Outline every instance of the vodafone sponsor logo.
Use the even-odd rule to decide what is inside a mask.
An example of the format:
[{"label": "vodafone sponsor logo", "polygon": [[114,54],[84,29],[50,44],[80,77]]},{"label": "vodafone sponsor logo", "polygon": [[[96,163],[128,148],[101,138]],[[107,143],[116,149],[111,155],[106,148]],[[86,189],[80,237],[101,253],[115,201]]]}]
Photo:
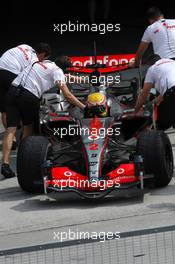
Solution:
[{"label": "vodafone sponsor logo", "polygon": [[122,168],[118,168],[116,171],[116,174],[119,175],[126,173],[124,172],[126,171]]},{"label": "vodafone sponsor logo", "polygon": [[[116,71],[116,68],[120,69],[121,68],[126,68],[128,67],[128,63],[133,62],[135,58],[135,54],[123,54],[119,55],[107,55],[97,56],[97,62],[100,64],[106,64],[107,68],[106,69],[102,69],[101,72]],[[71,60],[73,64],[73,66],[75,66],[78,68],[78,66],[82,67],[82,66],[86,67],[86,66],[94,63],[94,56],[83,56],[79,57],[71,57]],[[93,70],[88,69],[77,69],[77,71],[91,72]],[[114,69],[112,68],[113,66],[114,68]],[[76,68],[75,69],[76,71]]]},{"label": "vodafone sponsor logo", "polygon": [[93,135],[93,134],[89,136],[88,139],[91,140],[98,140],[100,137],[97,135]]},{"label": "vodafone sponsor logo", "polygon": [[72,172],[70,171],[65,171],[64,174],[64,176],[69,177],[73,176]]}]

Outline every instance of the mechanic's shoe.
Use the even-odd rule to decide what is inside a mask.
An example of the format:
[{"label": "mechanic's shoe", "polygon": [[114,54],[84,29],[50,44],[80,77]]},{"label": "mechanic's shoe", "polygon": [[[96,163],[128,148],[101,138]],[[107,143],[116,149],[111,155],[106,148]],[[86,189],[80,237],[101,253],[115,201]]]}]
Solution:
[{"label": "mechanic's shoe", "polygon": [[15,141],[13,141],[12,146],[12,150],[16,150],[18,146],[17,142]]},{"label": "mechanic's shoe", "polygon": [[1,170],[1,174],[6,178],[11,178],[17,176],[15,174],[11,169],[9,165],[9,164],[4,163],[3,165],[2,163]]}]

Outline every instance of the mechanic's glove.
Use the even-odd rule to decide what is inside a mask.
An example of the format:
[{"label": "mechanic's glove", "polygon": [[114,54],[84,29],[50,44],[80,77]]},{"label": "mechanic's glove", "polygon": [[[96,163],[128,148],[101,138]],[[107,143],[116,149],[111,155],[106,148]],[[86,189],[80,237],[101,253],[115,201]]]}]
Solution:
[{"label": "mechanic's glove", "polygon": [[89,118],[93,117],[93,114],[90,108],[86,105],[84,109],[83,110],[84,116],[85,118]]},{"label": "mechanic's glove", "polygon": [[128,64],[128,68],[135,68],[136,66],[135,61],[133,61]]},{"label": "mechanic's glove", "polygon": [[89,110],[89,106],[88,108],[87,104],[83,110],[84,114],[87,114]]}]

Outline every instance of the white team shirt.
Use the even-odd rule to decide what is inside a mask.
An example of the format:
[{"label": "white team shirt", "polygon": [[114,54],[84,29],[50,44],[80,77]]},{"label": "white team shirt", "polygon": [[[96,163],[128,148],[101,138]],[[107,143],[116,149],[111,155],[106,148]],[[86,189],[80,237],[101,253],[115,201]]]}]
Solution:
[{"label": "white team shirt", "polygon": [[0,57],[0,70],[7,70],[17,75],[21,72],[22,72],[24,68],[33,62],[37,60],[38,60],[37,56],[33,48],[28,45],[24,44],[23,44],[8,50]]},{"label": "white team shirt", "polygon": [[55,63],[48,60],[41,62],[37,62],[25,68],[15,79],[12,83],[12,85],[16,86],[21,85],[32,93],[39,98],[41,97],[43,93],[47,91],[51,88],[58,82],[65,83],[65,76],[63,72]]},{"label": "white team shirt", "polygon": [[144,42],[151,43],[153,44],[154,54],[158,54],[161,58],[175,58],[175,19],[162,19],[158,21],[147,27],[142,38],[143,43]]},{"label": "white team shirt", "polygon": [[145,79],[145,83],[153,83],[156,90],[163,96],[166,91],[166,90],[174,86],[175,86],[175,61],[170,59],[160,59],[153,65],[148,69]]}]

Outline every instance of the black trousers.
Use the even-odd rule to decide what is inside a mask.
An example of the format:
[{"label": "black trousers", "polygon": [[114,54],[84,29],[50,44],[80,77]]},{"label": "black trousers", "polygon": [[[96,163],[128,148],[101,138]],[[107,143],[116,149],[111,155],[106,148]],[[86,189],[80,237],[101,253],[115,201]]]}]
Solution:
[{"label": "black trousers", "polygon": [[17,75],[13,73],[6,70],[0,70],[0,111],[1,113],[6,112],[6,98],[7,94],[12,82],[16,77]]},{"label": "black trousers", "polygon": [[173,92],[168,95],[165,94],[164,99],[164,101],[160,103],[160,105],[158,107],[158,116],[157,125],[158,129],[163,130],[165,130],[169,128],[174,124],[175,124],[175,92]]},{"label": "black trousers", "polygon": [[30,125],[35,123],[36,119],[38,119],[40,103],[40,99],[30,92],[22,87],[17,87],[11,86],[8,92],[7,97],[7,107],[6,105],[7,111],[7,127],[18,127],[21,123],[21,121],[23,125]]}]

